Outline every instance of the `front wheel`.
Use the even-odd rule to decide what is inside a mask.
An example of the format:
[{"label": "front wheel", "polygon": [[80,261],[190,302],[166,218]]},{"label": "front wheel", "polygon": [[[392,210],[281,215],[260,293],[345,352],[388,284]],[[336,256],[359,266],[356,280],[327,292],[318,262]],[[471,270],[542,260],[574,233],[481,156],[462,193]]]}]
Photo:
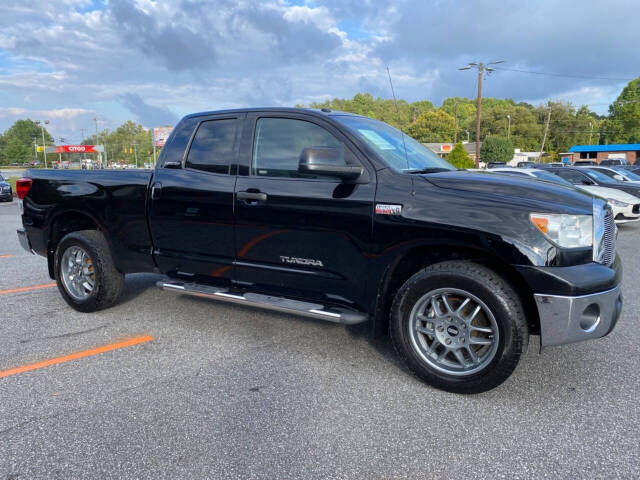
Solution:
[{"label": "front wheel", "polygon": [[124,275],[116,269],[105,237],[100,231],[94,230],[71,232],[61,240],[56,249],[54,269],[58,289],[67,303],[75,309],[82,312],[91,312],[106,308],[114,304],[122,292],[124,281]]},{"label": "front wheel", "polygon": [[459,393],[478,393],[489,390],[501,384],[511,375],[528,343],[528,328],[521,303],[517,295],[504,279],[488,268],[468,261],[448,261],[429,266],[410,277],[397,293],[392,306],[390,324],[390,333],[396,350],[414,373],[431,385],[444,390]]}]

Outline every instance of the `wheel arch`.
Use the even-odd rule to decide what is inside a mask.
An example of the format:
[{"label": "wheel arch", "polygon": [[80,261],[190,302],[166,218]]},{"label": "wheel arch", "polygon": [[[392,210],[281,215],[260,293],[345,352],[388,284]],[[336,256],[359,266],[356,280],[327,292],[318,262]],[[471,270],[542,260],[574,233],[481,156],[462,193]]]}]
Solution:
[{"label": "wheel arch", "polygon": [[46,240],[47,250],[47,259],[49,274],[50,278],[55,279],[54,266],[54,257],[57,246],[61,239],[67,234],[75,231],[88,230],[98,230],[108,237],[106,231],[95,217],[86,212],[73,209],[68,209],[57,212],[50,220],[48,232]]},{"label": "wheel arch", "polygon": [[540,324],[532,290],[517,270],[506,261],[495,254],[482,249],[468,246],[434,245],[423,245],[414,247],[397,256],[387,267],[377,290],[373,329],[374,336],[384,335],[388,329],[391,305],[398,290],[414,273],[430,265],[444,261],[453,260],[468,260],[487,267],[505,279],[514,290],[522,303],[529,327],[529,331],[533,334],[539,334]]}]

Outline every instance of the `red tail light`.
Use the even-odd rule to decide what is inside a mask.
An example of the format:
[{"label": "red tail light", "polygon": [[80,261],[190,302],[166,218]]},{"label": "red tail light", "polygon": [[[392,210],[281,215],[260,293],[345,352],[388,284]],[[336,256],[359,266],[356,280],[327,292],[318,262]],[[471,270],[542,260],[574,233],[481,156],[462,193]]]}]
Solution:
[{"label": "red tail light", "polygon": [[16,192],[19,199],[22,200],[28,193],[32,186],[32,179],[28,178],[21,178],[16,181]]}]

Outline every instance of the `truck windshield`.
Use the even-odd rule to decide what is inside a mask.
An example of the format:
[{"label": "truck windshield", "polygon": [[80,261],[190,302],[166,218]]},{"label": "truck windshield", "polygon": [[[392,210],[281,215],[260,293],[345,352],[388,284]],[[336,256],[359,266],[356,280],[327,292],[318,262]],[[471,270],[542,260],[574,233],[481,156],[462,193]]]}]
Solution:
[{"label": "truck windshield", "polygon": [[415,140],[398,130],[383,122],[364,117],[344,115],[339,115],[331,117],[349,128],[355,135],[372,149],[392,168],[398,171],[408,173],[428,173],[446,170],[457,170],[452,165]]}]

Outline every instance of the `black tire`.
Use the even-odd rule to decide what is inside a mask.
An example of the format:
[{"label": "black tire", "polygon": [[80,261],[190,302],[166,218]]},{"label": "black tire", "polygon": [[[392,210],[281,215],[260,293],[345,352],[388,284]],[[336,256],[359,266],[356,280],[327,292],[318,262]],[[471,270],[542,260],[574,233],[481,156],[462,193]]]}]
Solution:
[{"label": "black tire", "polygon": [[[523,308],[518,296],[505,280],[493,271],[481,265],[468,261],[446,261],[422,269],[407,280],[397,293],[392,304],[389,328],[393,344],[398,354],[406,363],[411,371],[427,383],[437,388],[451,392],[471,394],[485,392],[498,386],[510,376],[516,367],[522,354],[528,346],[528,327]],[[478,371],[465,376],[455,376],[436,369],[422,357],[410,339],[410,318],[413,307],[427,293],[445,288],[459,289],[474,295],[486,305],[495,319],[499,334],[499,340],[493,358]]]},{"label": "black tire", "polygon": [[[99,230],[84,230],[70,233],[61,240],[56,249],[54,261],[54,269],[56,282],[61,295],[68,304],[76,310],[82,312],[92,312],[110,307],[117,301],[123,289],[124,283],[124,275],[115,268],[110,249],[105,237]],[[92,262],[95,274],[93,291],[84,300],[78,300],[72,297],[66,289],[62,280],[61,269],[61,260],[65,251],[72,246],[78,246],[87,252]]]}]

